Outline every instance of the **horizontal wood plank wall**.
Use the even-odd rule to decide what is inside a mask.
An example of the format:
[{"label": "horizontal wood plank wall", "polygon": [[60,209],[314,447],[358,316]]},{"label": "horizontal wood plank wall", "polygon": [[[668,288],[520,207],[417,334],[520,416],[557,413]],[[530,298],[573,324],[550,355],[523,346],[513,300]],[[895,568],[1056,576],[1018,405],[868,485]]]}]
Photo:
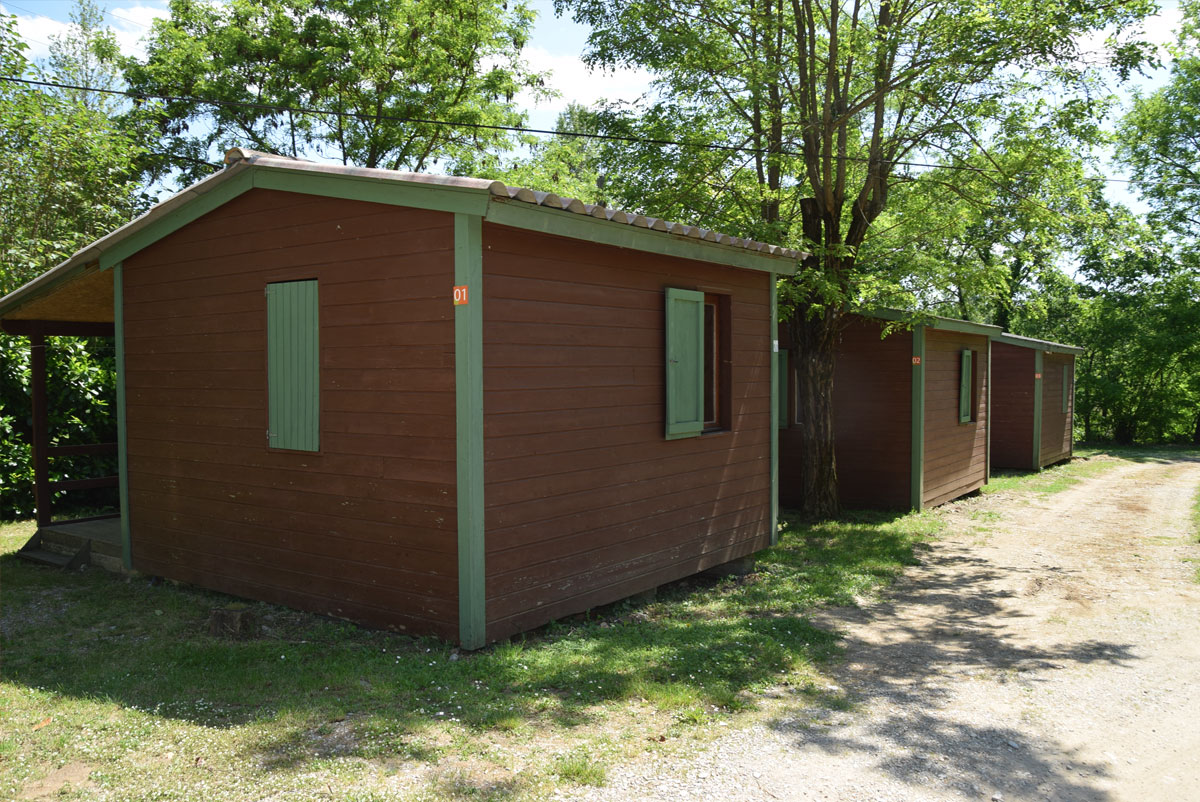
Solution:
[{"label": "horizontal wood plank wall", "polygon": [[992,377],[991,467],[1034,471],[1032,448],[1034,422],[1035,350],[999,342],[992,342]]},{"label": "horizontal wood plank wall", "polygon": [[[768,275],[484,224],[484,388],[487,638],[498,639],[758,551],[770,544],[770,360]],[[677,287],[732,295],[732,431],[672,441],[664,440],[664,288]]]},{"label": "horizontal wood plank wall", "polygon": [[[982,487],[986,482],[987,464],[987,337],[927,328],[926,333],[926,352],[924,506],[935,506]],[[962,349],[974,350],[973,363],[975,367],[974,402],[975,421],[959,423],[959,395]]]},{"label": "horizontal wood plank wall", "polygon": [[[835,452],[841,504],[851,508],[906,509],[910,502],[912,333],[900,330],[882,339],[883,323],[854,316],[838,342],[835,367],[834,401]],[[780,495],[783,506],[801,507],[800,461],[804,444],[800,429],[795,423],[794,379],[789,368],[789,427],[780,430]],[[781,326],[781,347],[790,346],[785,325]]]},{"label": "horizontal wood plank wall", "polygon": [[1047,466],[1068,458],[1072,455],[1073,435],[1072,427],[1073,411],[1071,407],[1073,400],[1068,399],[1068,411],[1064,414],[1062,410],[1062,398],[1063,372],[1069,369],[1074,361],[1074,355],[1048,352],[1043,356],[1043,416],[1040,447],[1040,466]]},{"label": "horizontal wood plank wall", "polygon": [[[255,189],[124,261],[130,503],[134,567],[138,570],[240,595],[409,632],[457,638],[454,351],[452,214]],[[267,449],[265,284],[296,279],[318,280],[320,331],[320,452],[310,453]]]}]

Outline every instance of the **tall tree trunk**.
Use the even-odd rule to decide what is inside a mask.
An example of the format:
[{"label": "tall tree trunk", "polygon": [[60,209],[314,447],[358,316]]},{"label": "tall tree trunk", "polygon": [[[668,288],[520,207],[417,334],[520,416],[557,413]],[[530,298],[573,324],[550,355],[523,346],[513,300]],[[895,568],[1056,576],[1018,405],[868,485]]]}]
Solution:
[{"label": "tall tree trunk", "polygon": [[840,327],[837,314],[826,308],[813,316],[811,308],[799,307],[789,322],[792,345],[792,361],[797,369],[799,426],[803,442],[800,464],[802,500],[802,511],[812,519],[836,518],[840,511],[835,453],[833,399],[835,348]]},{"label": "tall tree trunk", "polygon": [[1192,442],[1195,446],[1200,446],[1200,412],[1197,412]]}]

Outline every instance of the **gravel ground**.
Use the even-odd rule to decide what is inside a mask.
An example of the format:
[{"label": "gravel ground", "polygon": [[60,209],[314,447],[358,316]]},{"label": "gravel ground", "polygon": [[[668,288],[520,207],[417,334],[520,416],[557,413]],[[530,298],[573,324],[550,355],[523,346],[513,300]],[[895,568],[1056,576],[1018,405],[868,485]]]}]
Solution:
[{"label": "gravel ground", "polygon": [[610,771],[606,787],[562,794],[573,799],[648,802],[652,800],[1050,800],[1109,801],[1200,800],[1200,587],[1193,578],[1200,551],[1191,540],[1190,506],[1200,479],[1200,461],[1179,460],[1124,464],[1058,494],[1002,493],[966,500],[945,508],[947,535],[929,548],[884,601],[869,607],[826,611],[815,623],[846,633],[847,657],[824,710],[792,698],[786,688],[768,695],[760,722],[719,737],[691,759],[650,756]]}]

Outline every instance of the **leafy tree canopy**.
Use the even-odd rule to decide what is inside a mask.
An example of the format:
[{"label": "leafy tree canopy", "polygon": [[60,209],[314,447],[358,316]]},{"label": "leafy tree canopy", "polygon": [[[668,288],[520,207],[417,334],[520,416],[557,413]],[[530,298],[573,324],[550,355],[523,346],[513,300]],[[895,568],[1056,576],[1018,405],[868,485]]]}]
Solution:
[{"label": "leafy tree canopy", "polygon": [[[0,293],[10,291],[73,253],[76,249],[128,221],[147,206],[150,199],[142,192],[135,165],[144,152],[145,131],[119,124],[112,116],[119,110],[110,97],[71,90],[48,90],[0,81]],[[35,67],[29,61],[13,17],[0,17],[0,68],[5,76],[31,76],[58,83],[106,87],[118,80],[114,62],[118,50],[110,32],[102,27],[100,10],[87,1],[76,6],[71,32],[52,41],[49,63]]]},{"label": "leafy tree canopy", "polygon": [[1200,234],[1200,87],[1200,2],[1185,0],[1181,5],[1185,21],[1172,52],[1171,77],[1166,86],[1148,95],[1140,95],[1135,98],[1132,109],[1122,122],[1119,132],[1119,155],[1130,165],[1136,187],[1151,206],[1153,219],[1165,224],[1176,233],[1194,241]]},{"label": "leafy tree canopy", "polygon": [[[315,155],[367,167],[424,170],[439,162],[456,171],[479,172],[511,141],[508,133],[470,125],[521,126],[524,116],[511,101],[522,89],[545,95],[542,76],[529,70],[520,59],[535,14],[523,3],[504,0],[233,0],[227,3],[172,0],[169,18],[157,20],[149,36],[146,60],[126,60],[124,73],[132,91],[181,98],[163,103],[160,119],[162,157],[148,167],[155,176],[180,168],[183,182],[200,177],[216,151],[237,145],[298,156]],[[317,109],[330,114],[298,114],[270,107]],[[389,120],[446,120],[450,126]]]}]

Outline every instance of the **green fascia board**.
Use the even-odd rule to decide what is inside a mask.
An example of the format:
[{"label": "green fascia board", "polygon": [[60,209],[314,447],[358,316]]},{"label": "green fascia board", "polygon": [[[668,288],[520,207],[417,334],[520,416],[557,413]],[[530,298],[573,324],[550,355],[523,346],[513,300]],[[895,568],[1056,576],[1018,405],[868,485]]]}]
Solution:
[{"label": "green fascia board", "polygon": [[118,466],[118,481],[122,564],[126,571],[132,571],[132,550],[130,520],[127,437],[125,347],[123,305],[123,267],[121,263],[113,265],[114,295],[114,344],[115,348]]},{"label": "green fascia board", "polygon": [[361,201],[477,216],[483,216],[488,208],[490,193],[485,189],[427,184],[405,183],[397,180],[331,173],[289,170],[282,168],[252,165],[253,186],[259,188]]},{"label": "green fascia board", "polygon": [[1007,332],[993,337],[997,342],[1020,347],[1035,349],[1046,352],[1080,355],[1086,352],[1084,348],[1011,334]]},{"label": "green fascia board", "polygon": [[500,224],[638,250],[783,275],[793,275],[799,266],[795,259],[590,217],[494,196],[488,189],[447,185],[407,183],[393,179],[238,163],[166,200],[145,215],[89,245],[59,265],[0,300],[0,317],[79,275],[95,263],[106,270],[254,187],[479,216]]},{"label": "green fascia board", "polygon": [[1044,378],[1043,374],[1044,368],[1043,352],[1040,348],[1034,355],[1034,378],[1033,399],[1034,403],[1033,418],[1033,440],[1032,465],[1034,470],[1040,470],[1042,466],[1040,457],[1044,399],[1043,398]]},{"label": "green fascia board", "polygon": [[783,377],[779,369],[778,313],[777,280],[775,274],[769,274],[769,299],[770,313],[768,335],[768,341],[771,345],[772,354],[770,359],[771,373],[771,429],[769,458],[770,462],[770,543],[773,547],[778,543],[779,493],[779,435],[777,422],[781,413],[780,407],[779,390]]},{"label": "green fascia board", "polygon": [[905,322],[940,330],[993,337],[998,337],[1003,331],[1002,327],[925,314],[918,312],[907,312],[893,309],[881,308],[877,309],[856,311],[855,313],[866,317],[896,322]]},{"label": "green fascia board", "polygon": [[925,326],[917,325],[912,330],[912,354],[913,360],[911,386],[911,424],[910,503],[911,508],[919,512],[923,507],[924,485],[925,393]]},{"label": "green fascia board", "polygon": [[797,260],[776,256],[731,245],[726,245],[631,225],[618,223],[568,211],[553,209],[516,200],[493,198],[486,215],[488,221],[495,224],[669,256],[791,276],[797,269]]},{"label": "green fascia board", "polygon": [[231,177],[212,186],[205,192],[183,201],[180,205],[102,251],[99,258],[101,269],[107,269],[244,193],[253,187],[253,176],[251,168],[231,172]]},{"label": "green fascia board", "polygon": [[455,334],[456,463],[459,630],[460,642],[463,648],[476,650],[486,643],[484,480],[483,384],[483,276],[482,216],[459,213],[454,217],[454,285],[468,287],[468,303],[454,306]]}]

